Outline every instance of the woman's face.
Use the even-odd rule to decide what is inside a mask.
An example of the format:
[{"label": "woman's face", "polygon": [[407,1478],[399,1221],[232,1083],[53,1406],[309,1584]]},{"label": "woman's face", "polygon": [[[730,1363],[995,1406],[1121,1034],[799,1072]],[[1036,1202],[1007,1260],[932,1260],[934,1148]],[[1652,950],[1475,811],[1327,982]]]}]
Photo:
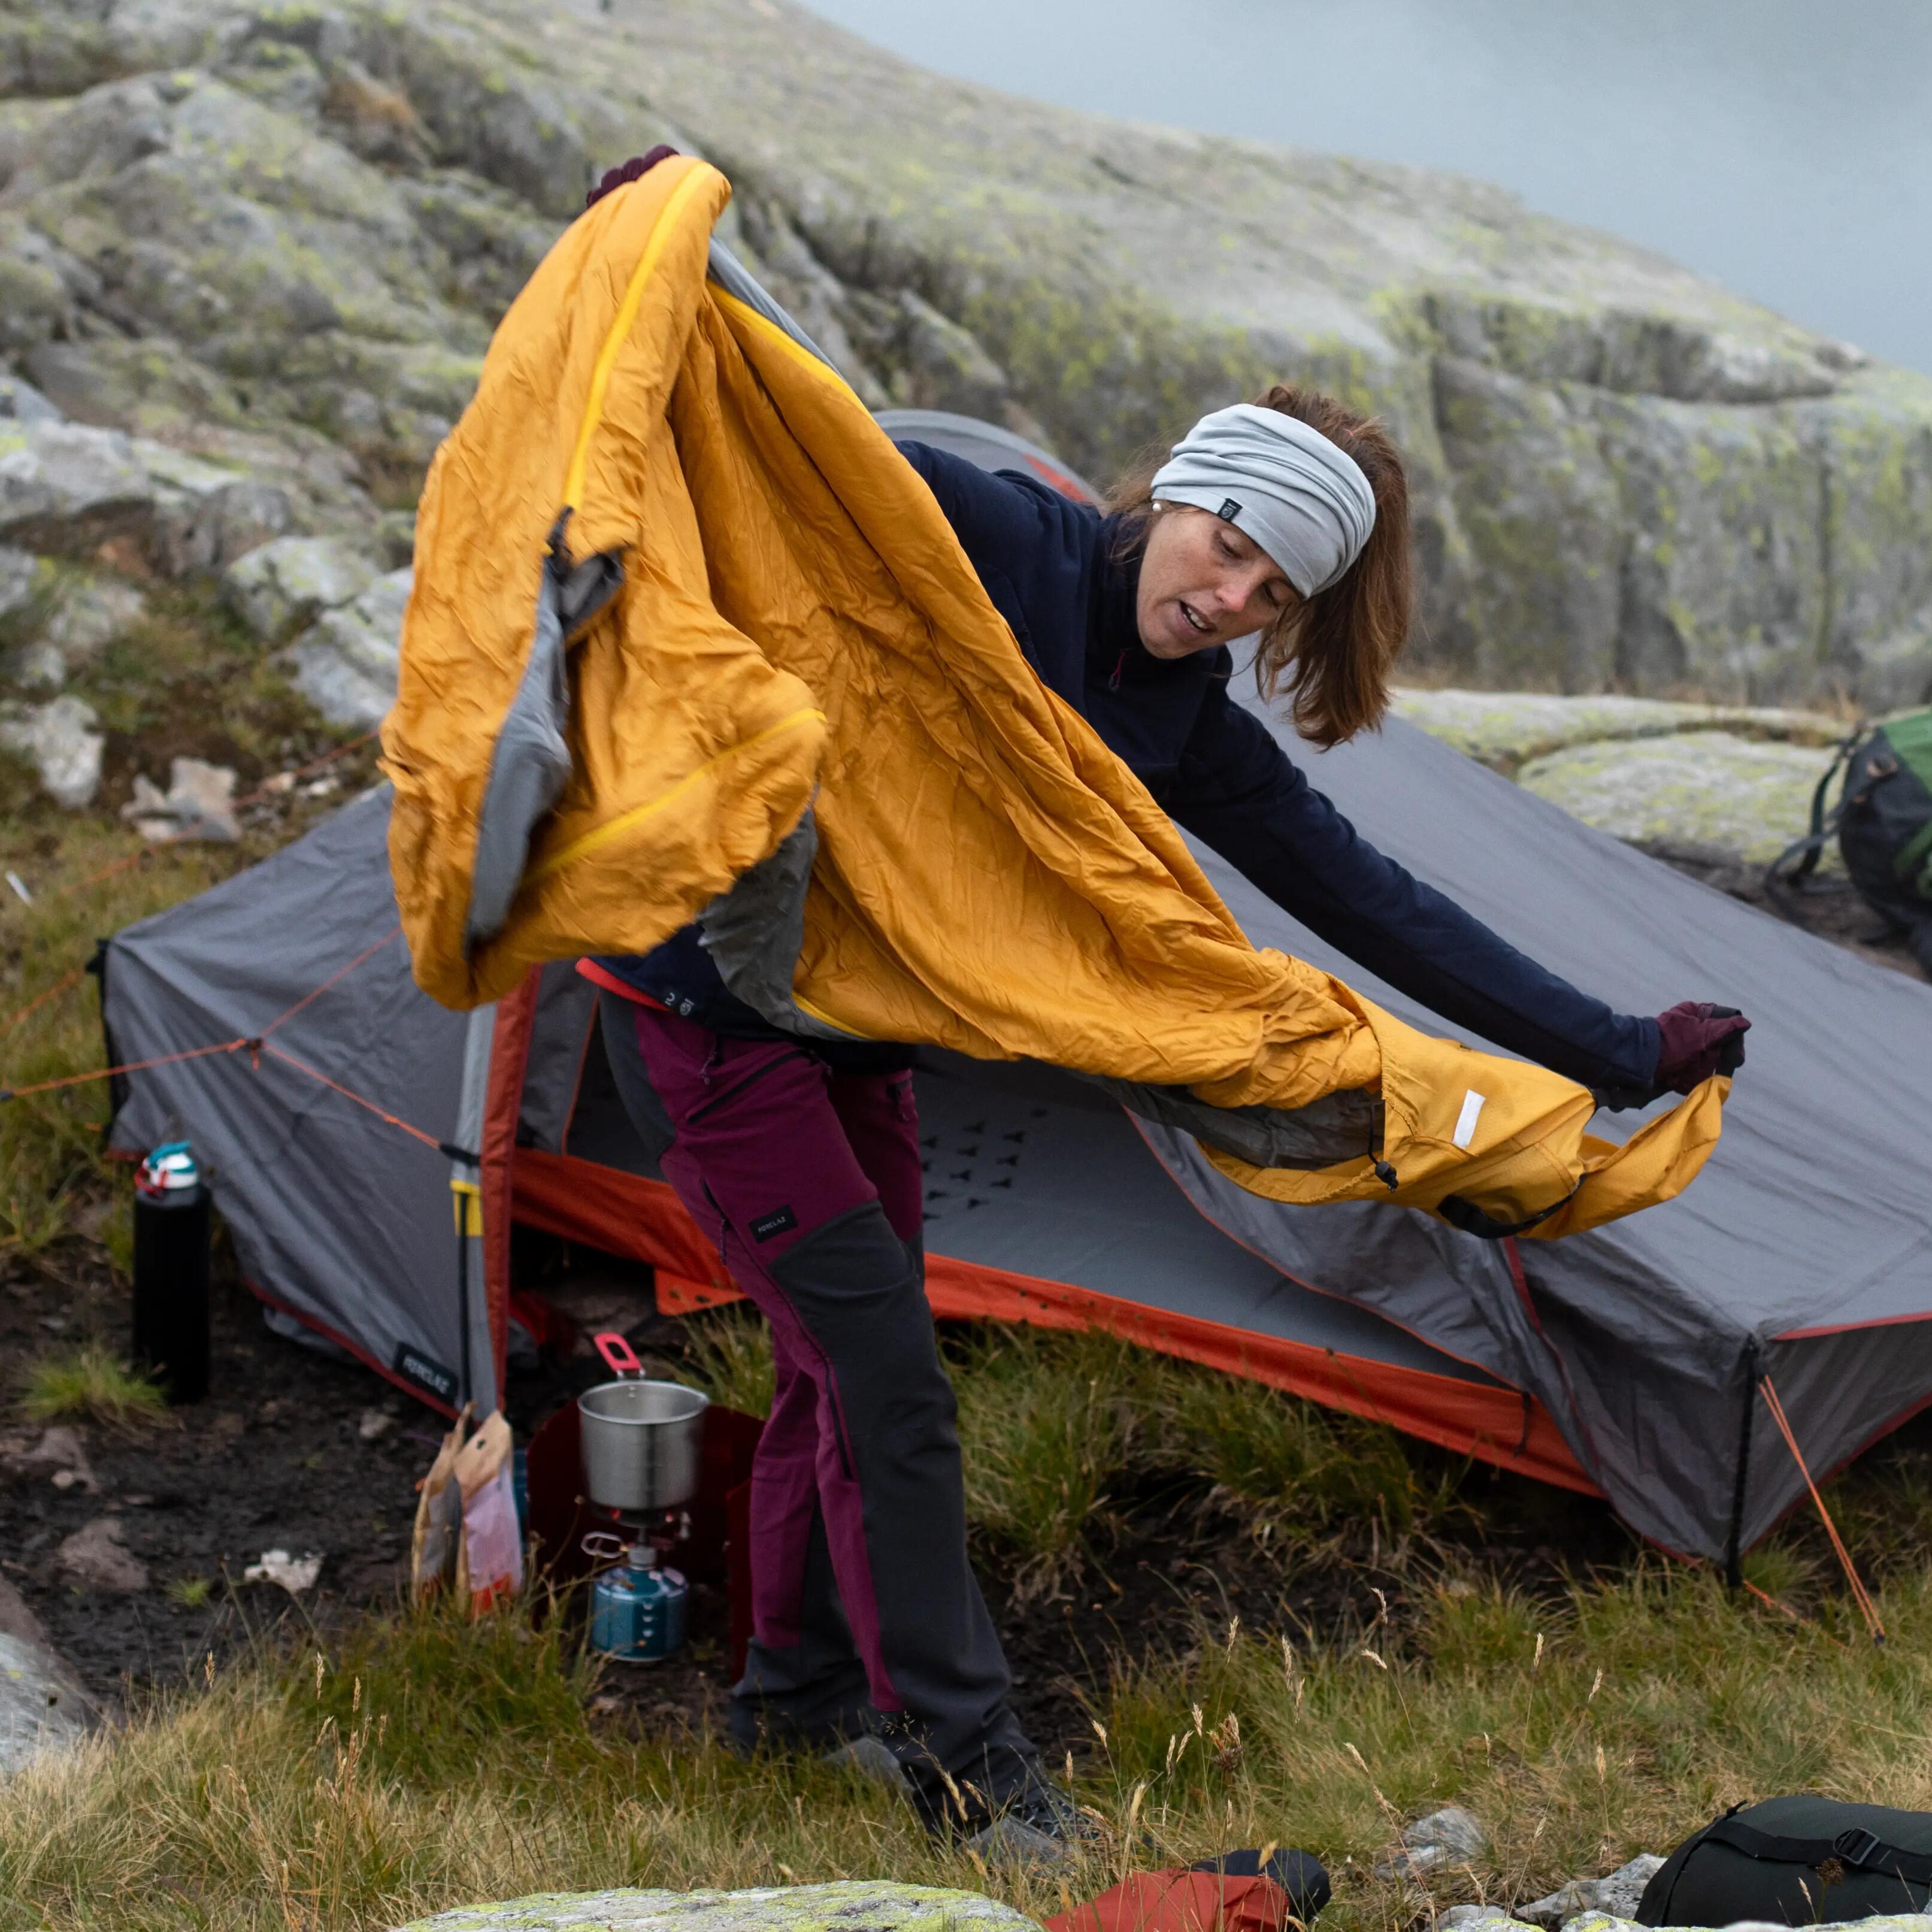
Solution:
[{"label": "woman's face", "polygon": [[1178,505],[1160,508],[1151,518],[1143,554],[1136,610],[1139,638],[1148,652],[1160,659],[1175,659],[1224,645],[1262,629],[1297,600],[1297,594],[1276,563],[1234,525],[1204,510]]}]

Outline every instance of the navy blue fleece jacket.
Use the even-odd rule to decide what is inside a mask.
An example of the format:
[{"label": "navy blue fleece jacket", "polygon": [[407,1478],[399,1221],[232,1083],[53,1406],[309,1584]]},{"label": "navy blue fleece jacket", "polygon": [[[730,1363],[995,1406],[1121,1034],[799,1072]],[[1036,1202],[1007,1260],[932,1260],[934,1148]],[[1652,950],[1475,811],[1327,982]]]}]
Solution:
[{"label": "navy blue fleece jacket", "polygon": [[[1177,822],[1220,854],[1302,925],[1447,1022],[1598,1090],[1650,1090],[1660,1046],[1655,1020],[1621,1014],[1544,968],[1370,844],[1305,777],[1262,723],[1229,698],[1232,657],[1226,648],[1163,662],[1144,650],[1135,623],[1138,556],[1117,556],[1115,522],[1016,470],[989,473],[946,452],[911,442],[898,446],[932,488],[987,591],[1042,681],[1084,716]],[[646,958],[598,962],[674,1010],[729,1033],[772,1030],[730,994],[689,928]]]}]

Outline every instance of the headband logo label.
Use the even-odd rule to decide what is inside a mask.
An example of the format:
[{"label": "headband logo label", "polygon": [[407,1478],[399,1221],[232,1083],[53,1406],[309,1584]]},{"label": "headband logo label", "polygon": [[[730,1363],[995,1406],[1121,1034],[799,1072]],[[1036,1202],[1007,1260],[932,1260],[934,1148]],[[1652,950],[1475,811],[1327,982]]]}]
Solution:
[{"label": "headband logo label", "polygon": [[1235,520],[1242,507],[1237,500],[1229,498],[1223,500],[1216,513],[1221,520],[1232,522]]}]

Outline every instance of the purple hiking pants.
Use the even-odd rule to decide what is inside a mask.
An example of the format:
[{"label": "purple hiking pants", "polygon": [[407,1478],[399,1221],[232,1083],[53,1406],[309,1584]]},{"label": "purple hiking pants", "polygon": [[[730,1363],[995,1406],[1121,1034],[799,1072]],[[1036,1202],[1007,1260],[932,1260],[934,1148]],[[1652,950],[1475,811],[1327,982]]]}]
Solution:
[{"label": "purple hiking pants", "polygon": [[922,1179],[910,1073],[843,1074],[800,1043],[724,1036],[668,1012],[605,994],[604,1031],[620,1094],[659,1156],[662,1172],[771,1327],[776,1386],[751,1478],[754,1635],[744,1678],[734,1689],[734,1731],[809,1744],[873,1730],[886,1737],[928,1802],[938,1797],[935,1766],[997,1802],[1016,1785],[1033,1750],[1008,1708],[1009,1672],[968,1557],[955,1400],[939,1360],[922,1283]]}]

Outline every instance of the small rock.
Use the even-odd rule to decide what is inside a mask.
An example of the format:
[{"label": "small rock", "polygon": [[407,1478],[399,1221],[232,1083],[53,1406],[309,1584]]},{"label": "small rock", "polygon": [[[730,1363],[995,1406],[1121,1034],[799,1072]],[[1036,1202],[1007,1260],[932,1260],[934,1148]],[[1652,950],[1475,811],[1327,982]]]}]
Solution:
[{"label": "small rock", "polygon": [[63,1488],[79,1485],[88,1493],[97,1493],[98,1487],[77,1431],[68,1425],[50,1425],[36,1436],[30,1430],[0,1442],[0,1467],[30,1480],[52,1480]]},{"label": "small rock", "polygon": [[0,544],[0,618],[11,616],[26,608],[43,587],[44,573],[50,572],[50,567],[28,550]]},{"label": "small rock", "polygon": [[0,680],[20,688],[45,692],[58,692],[65,682],[68,662],[59,646],[43,640],[15,646],[0,654]]},{"label": "small rock", "polygon": [[121,814],[149,840],[232,842],[239,835],[234,804],[235,770],[195,759],[177,758],[172,761],[169,790],[165,793],[144,776],[136,777],[134,798]]},{"label": "small rock", "polygon": [[62,412],[40,391],[20,377],[0,374],[0,419],[10,419],[28,424],[53,424],[64,421]]},{"label": "small rock", "polygon": [[866,1734],[851,1740],[826,1754],[823,1762],[832,1767],[853,1769],[869,1780],[910,1796],[911,1786],[905,1771],[888,1745],[878,1738]]},{"label": "small rock", "polygon": [[47,1634],[33,1610],[13,1584],[4,1577],[0,1576],[0,1636],[10,1636],[26,1643],[46,1646],[49,1641]]},{"label": "small rock", "polygon": [[1402,1828],[1399,1849],[1374,1864],[1374,1875],[1385,1880],[1401,1876],[1418,1877],[1448,1866],[1469,1864],[1480,1858],[1487,1849],[1486,1834],[1479,1821],[1464,1808],[1449,1805],[1420,1817]]},{"label": "small rock", "polygon": [[1632,1920],[1650,1879],[1665,1862],[1660,1856],[1642,1854],[1606,1876],[1574,1880],[1546,1897],[1515,1910],[1515,1918],[1545,1928],[1558,1928],[1580,1915],[1597,1912],[1619,1920]]},{"label": "small rock", "polygon": [[92,707],[73,697],[62,697],[41,706],[0,705],[0,748],[25,755],[35,764],[43,788],[62,806],[76,810],[91,802],[99,788],[105,736],[93,728],[98,719]]},{"label": "small rock", "polygon": [[154,525],[157,491],[154,482],[134,453],[132,439],[119,431],[74,424],[16,420],[0,422],[0,536],[15,536],[34,547],[72,554],[86,554],[102,542],[122,532],[145,536]]},{"label": "small rock", "polygon": [[380,1439],[389,1432],[394,1425],[394,1418],[385,1411],[371,1408],[363,1411],[358,1422],[357,1434],[359,1440],[364,1442],[373,1442]]},{"label": "small rock", "polygon": [[44,1752],[64,1748],[85,1735],[98,1720],[98,1713],[74,1672],[41,1637],[26,1636],[8,1629],[8,1599],[20,1603],[10,1586],[0,1581],[0,1778],[16,1772]]},{"label": "small rock", "polygon": [[149,1579],[147,1568],[124,1546],[122,1526],[113,1517],[96,1518],[60,1544],[56,1554],[56,1567],[70,1580],[84,1587],[119,1593],[136,1593],[148,1588]]},{"label": "small rock", "polygon": [[101,577],[69,574],[57,578],[51,593],[50,613],[41,628],[42,639],[58,649],[68,670],[88,659],[132,628],[146,614],[146,602],[142,593],[132,585]]},{"label": "small rock", "polygon": [[1496,1932],[1519,1922],[1507,1909],[1498,1906],[1467,1904],[1449,1908],[1438,1914],[1436,1922],[1438,1932],[1475,1932],[1475,1928],[1496,1928]]},{"label": "small rock", "polygon": [[368,560],[340,542],[326,538],[286,536],[248,551],[228,568],[221,580],[222,597],[260,639],[278,641],[298,626],[311,623],[323,613],[354,601],[374,581],[379,572]]},{"label": "small rock", "polygon": [[291,646],[290,655],[296,686],[332,724],[367,728],[379,724],[394,701],[403,618],[412,582],[412,570],[404,568],[378,578],[352,602],[327,612]]},{"label": "small rock", "polygon": [[1003,1817],[964,1840],[964,1847],[988,1864],[999,1864],[1038,1868],[1066,1864],[1073,1857],[1073,1849],[1062,1840],[1041,1832],[1016,1818]]},{"label": "small rock", "polygon": [[298,1594],[314,1587],[325,1558],[320,1552],[310,1552],[300,1559],[294,1558],[287,1550],[278,1548],[266,1551],[257,1563],[247,1566],[243,1573],[244,1581],[272,1582],[280,1586],[292,1594]]}]

